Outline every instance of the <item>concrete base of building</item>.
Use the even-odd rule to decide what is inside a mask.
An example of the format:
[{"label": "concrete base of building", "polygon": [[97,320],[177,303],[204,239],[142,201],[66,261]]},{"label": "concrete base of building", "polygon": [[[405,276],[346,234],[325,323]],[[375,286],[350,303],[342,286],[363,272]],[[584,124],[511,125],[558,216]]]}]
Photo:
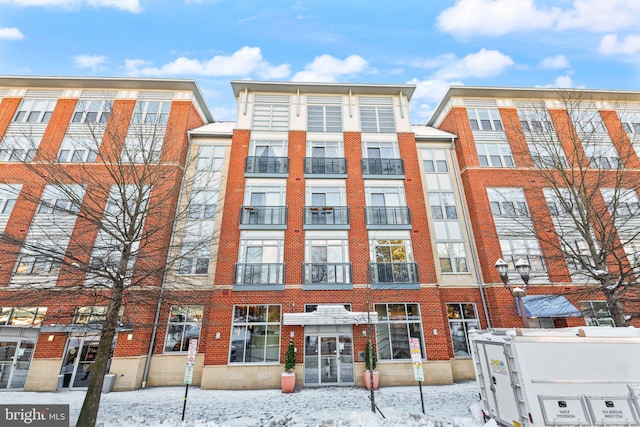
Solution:
[{"label": "concrete base of building", "polygon": [[[151,361],[146,386],[169,386],[184,385],[184,379],[187,357],[185,354],[164,354],[162,355],[153,355]],[[201,385],[204,356],[203,354],[198,354],[195,359],[194,364],[194,370],[192,380],[192,385],[197,386]]]},{"label": "concrete base of building", "polygon": [[[281,387],[280,380],[281,374],[284,370],[284,365],[276,365],[231,366],[224,365],[214,366],[204,366],[202,370],[202,376],[201,389],[248,389],[275,389]],[[296,387],[302,386],[302,372],[300,368],[296,367]]]},{"label": "concrete base of building", "polygon": [[32,359],[24,388],[25,391],[50,392],[54,392],[57,390],[62,364],[62,359]]},{"label": "concrete base of building", "polygon": [[452,370],[454,381],[460,381],[475,380],[475,370],[472,358],[466,359],[451,359]]},{"label": "concrete base of building", "polygon": [[144,370],[144,365],[146,360],[146,356],[137,356],[135,357],[116,357],[112,358],[109,373],[116,375],[113,391],[129,391],[141,388]]}]

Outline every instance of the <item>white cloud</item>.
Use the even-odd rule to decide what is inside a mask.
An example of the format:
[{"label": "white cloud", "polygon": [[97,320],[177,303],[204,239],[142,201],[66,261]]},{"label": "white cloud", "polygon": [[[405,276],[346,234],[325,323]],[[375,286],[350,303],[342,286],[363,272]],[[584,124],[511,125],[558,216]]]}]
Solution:
[{"label": "white cloud", "polygon": [[290,73],[289,64],[273,66],[264,60],[260,48],[245,46],[229,56],[217,55],[210,59],[204,61],[182,57],[159,67],[155,67],[147,61],[136,59],[126,60],[125,65],[128,74],[142,76],[163,76],[186,75],[248,77],[254,75],[264,78],[286,78]]},{"label": "white cloud", "polygon": [[357,55],[352,55],[342,60],[335,58],[327,54],[316,57],[311,63],[306,65],[304,70],[297,73],[293,76],[292,81],[305,82],[335,82],[341,76],[360,73],[366,70],[369,64],[365,59]]},{"label": "white cloud", "polygon": [[621,40],[619,40],[617,35],[613,34],[608,34],[603,37],[599,46],[599,52],[608,55],[616,54],[633,55],[640,51],[640,35],[630,35]]},{"label": "white cloud", "polygon": [[549,88],[573,88],[574,86],[573,81],[571,77],[567,75],[561,75],[556,78],[555,82],[550,84],[544,85],[536,85],[536,87]]},{"label": "white cloud", "polygon": [[94,71],[100,70],[106,62],[107,57],[104,55],[77,55],[73,57],[76,67],[84,69],[90,69]]},{"label": "white cloud", "polygon": [[514,65],[514,61],[508,56],[496,50],[489,50],[484,48],[476,53],[473,53],[459,59],[452,54],[446,55],[446,61],[441,58],[433,62],[440,64],[440,69],[435,72],[433,77],[437,79],[449,80],[470,77],[492,77],[501,74],[505,69]]},{"label": "white cloud", "polygon": [[638,26],[638,17],[640,13],[640,0],[573,0],[568,8],[538,6],[534,0],[457,0],[455,5],[444,10],[436,19],[436,26],[441,31],[455,36],[468,37],[475,35],[494,36],[501,36],[509,33],[544,29],[557,31],[578,29],[593,32],[617,31]]},{"label": "white cloud", "polygon": [[436,26],[441,32],[463,37],[474,35],[500,36],[512,32],[550,28],[553,24],[554,18],[559,12],[558,8],[546,9],[537,8],[533,0],[458,0],[455,5],[443,11],[437,18]]},{"label": "white cloud", "polygon": [[557,56],[548,57],[544,58],[540,63],[538,67],[542,69],[561,69],[570,68],[570,64],[567,58],[563,55],[555,55]]},{"label": "white cloud", "polygon": [[456,81],[450,81],[434,79],[421,80],[414,78],[406,83],[417,85],[412,97],[412,101],[410,105],[412,121],[416,123],[424,123],[431,115],[435,106],[442,98],[447,91],[450,85],[462,85],[462,82]]},{"label": "white cloud", "polygon": [[138,13],[142,11],[140,0],[0,0],[0,4],[13,4],[19,6],[50,7],[60,7],[70,9],[76,9],[86,4],[95,7],[113,7],[122,10],[134,13]]},{"label": "white cloud", "polygon": [[24,37],[20,30],[16,28],[10,28],[6,27],[8,28],[0,28],[0,40],[20,40],[24,39]]}]

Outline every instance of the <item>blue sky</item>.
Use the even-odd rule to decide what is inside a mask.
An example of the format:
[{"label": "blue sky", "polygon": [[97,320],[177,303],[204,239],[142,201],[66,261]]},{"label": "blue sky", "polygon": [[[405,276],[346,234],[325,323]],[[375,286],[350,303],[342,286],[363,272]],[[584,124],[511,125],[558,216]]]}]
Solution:
[{"label": "blue sky", "polygon": [[450,1],[416,0],[298,0],[0,0],[0,75],[77,76],[127,76],[196,79],[216,120],[235,120],[235,101],[228,81],[237,79],[400,84],[409,83],[418,85],[412,101],[412,123],[424,123],[449,85],[574,87],[640,90],[640,0],[464,0]]}]

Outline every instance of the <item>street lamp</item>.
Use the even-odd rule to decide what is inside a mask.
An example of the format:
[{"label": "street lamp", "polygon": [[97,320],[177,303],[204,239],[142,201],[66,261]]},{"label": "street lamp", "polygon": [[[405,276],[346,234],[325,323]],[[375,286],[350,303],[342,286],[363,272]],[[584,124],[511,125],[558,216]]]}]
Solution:
[{"label": "street lamp", "polygon": [[526,294],[530,277],[530,265],[527,260],[523,259],[518,260],[515,264],[516,269],[524,283],[524,287],[514,287],[509,284],[508,271],[508,263],[501,258],[496,261],[495,266],[499,273],[500,277],[503,282],[506,289],[508,289],[512,296],[515,298],[518,305],[522,321],[523,327],[528,328],[528,321],[524,305],[523,298]]}]

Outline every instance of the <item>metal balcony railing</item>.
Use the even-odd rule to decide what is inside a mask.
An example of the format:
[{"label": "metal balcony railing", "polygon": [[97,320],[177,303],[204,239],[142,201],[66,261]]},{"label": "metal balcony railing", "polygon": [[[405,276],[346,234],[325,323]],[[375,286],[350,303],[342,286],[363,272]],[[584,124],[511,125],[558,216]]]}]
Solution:
[{"label": "metal balcony railing", "polygon": [[347,284],[351,283],[351,263],[303,263],[303,283],[308,284]]},{"label": "metal balcony railing", "polygon": [[241,212],[240,225],[286,225],[287,217],[287,206],[241,206]]},{"label": "metal balcony railing", "polygon": [[245,173],[256,174],[287,174],[289,170],[289,158],[287,157],[252,156],[248,156],[245,161]]},{"label": "metal balcony railing", "polygon": [[284,284],[284,277],[285,263],[235,263],[235,278],[234,283],[240,285],[271,285]]},{"label": "metal balcony railing", "polygon": [[346,206],[304,206],[304,225],[325,225],[329,226],[334,225],[348,225],[350,220],[349,215],[349,208]]},{"label": "metal balcony railing", "polygon": [[371,283],[398,284],[418,283],[418,274],[417,263],[392,262],[390,263],[369,263],[369,271]]},{"label": "metal balcony railing", "polygon": [[365,207],[366,219],[366,225],[411,225],[411,220],[410,211],[408,207],[404,206],[397,207],[375,206]]},{"label": "metal balcony railing", "polygon": [[367,158],[363,158],[362,163],[363,175],[404,175],[404,165],[402,159],[389,159]]},{"label": "metal balcony railing", "polygon": [[346,174],[346,158],[336,158],[314,157],[306,157],[304,160],[304,174]]}]

